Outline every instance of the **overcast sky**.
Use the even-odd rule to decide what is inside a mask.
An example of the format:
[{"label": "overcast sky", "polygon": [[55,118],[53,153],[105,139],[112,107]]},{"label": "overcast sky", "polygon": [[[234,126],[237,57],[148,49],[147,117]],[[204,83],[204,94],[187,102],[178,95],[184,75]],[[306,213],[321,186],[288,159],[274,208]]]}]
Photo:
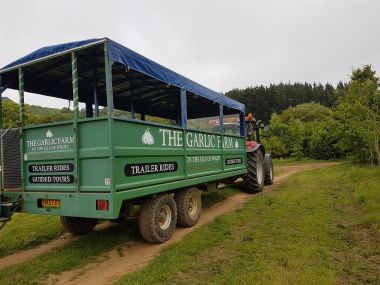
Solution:
[{"label": "overcast sky", "polygon": [[[380,0],[374,0],[240,0],[228,1],[194,0],[189,1],[161,0],[107,1],[73,0],[58,1],[50,0],[1,0],[0,33],[0,63],[1,67],[43,46],[91,38],[108,37],[165,66],[210,88],[220,92],[226,92],[233,88],[243,88],[257,85],[284,82],[329,82],[335,84],[341,80],[347,81],[353,67],[370,64],[380,73]],[[32,101],[27,96],[27,101],[36,104],[41,102]],[[10,92],[4,96],[13,96]]]}]

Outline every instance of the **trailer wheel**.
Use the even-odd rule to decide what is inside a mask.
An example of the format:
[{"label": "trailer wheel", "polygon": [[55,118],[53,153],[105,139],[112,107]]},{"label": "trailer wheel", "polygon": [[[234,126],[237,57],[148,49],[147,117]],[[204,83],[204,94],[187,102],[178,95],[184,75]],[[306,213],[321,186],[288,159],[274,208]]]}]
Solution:
[{"label": "trailer wheel", "polygon": [[264,185],[264,161],[262,153],[259,149],[257,151],[249,153],[247,153],[247,174],[245,178],[244,185],[245,191],[251,193],[261,192]]},{"label": "trailer wheel", "polygon": [[176,203],[177,209],[177,225],[184,227],[189,227],[193,226],[198,223],[199,217],[201,212],[202,204],[200,192],[196,187],[190,187],[176,192],[174,198]]},{"label": "trailer wheel", "polygon": [[78,235],[83,235],[88,233],[91,232],[98,222],[98,219],[92,218],[72,217],[65,216],[61,216],[60,219],[62,225],[65,230],[75,236]]},{"label": "trailer wheel", "polygon": [[170,239],[174,232],[176,226],[177,216],[177,211],[175,202],[173,198],[167,194],[162,194],[150,197],[145,200],[142,207],[139,218],[139,228],[142,235],[145,240],[150,243],[162,243]]},{"label": "trailer wheel", "polygon": [[265,185],[269,185],[273,184],[274,179],[273,164],[272,159],[270,155],[271,154],[266,154],[264,160],[265,177],[264,180]]}]

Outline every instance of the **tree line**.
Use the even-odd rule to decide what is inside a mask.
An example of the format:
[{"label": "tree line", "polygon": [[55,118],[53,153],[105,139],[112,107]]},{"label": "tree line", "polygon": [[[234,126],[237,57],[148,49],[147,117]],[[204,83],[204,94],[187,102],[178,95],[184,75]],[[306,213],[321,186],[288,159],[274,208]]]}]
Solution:
[{"label": "tree line", "polygon": [[317,159],[342,158],[350,157],[359,162],[380,164],[380,80],[370,65],[366,65],[353,70],[349,83],[336,88],[331,96],[334,100],[331,106],[313,102],[300,104],[277,113],[272,114],[270,120],[270,130],[264,140],[267,148],[274,157],[309,157]]},{"label": "tree line", "polygon": [[255,117],[268,123],[273,113],[279,113],[290,107],[309,102],[314,102],[329,107],[333,107],[336,103],[337,99],[336,94],[336,90],[344,89],[344,85],[341,81],[336,87],[328,83],[324,85],[320,83],[287,83],[273,84],[266,86],[249,87],[244,89],[234,89],[226,93],[225,95],[240,102],[245,104],[247,114],[248,112],[253,113]]}]

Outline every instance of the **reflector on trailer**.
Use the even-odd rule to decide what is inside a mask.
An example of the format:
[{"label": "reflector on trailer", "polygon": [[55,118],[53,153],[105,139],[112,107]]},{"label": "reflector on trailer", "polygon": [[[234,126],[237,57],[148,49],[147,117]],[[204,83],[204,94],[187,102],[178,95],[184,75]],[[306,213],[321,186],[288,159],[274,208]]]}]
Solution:
[{"label": "reflector on trailer", "polygon": [[109,201],[107,200],[96,200],[96,210],[101,211],[108,211],[109,209]]}]

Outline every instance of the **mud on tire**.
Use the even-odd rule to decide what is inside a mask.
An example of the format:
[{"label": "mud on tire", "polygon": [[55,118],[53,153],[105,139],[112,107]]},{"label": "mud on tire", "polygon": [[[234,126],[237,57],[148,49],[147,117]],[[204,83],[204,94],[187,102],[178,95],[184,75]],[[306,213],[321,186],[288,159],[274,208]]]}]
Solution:
[{"label": "mud on tire", "polygon": [[265,185],[269,185],[273,184],[274,178],[273,164],[272,159],[270,155],[271,154],[266,154],[264,160],[264,164],[265,174],[264,183]]},{"label": "mud on tire", "polygon": [[60,219],[62,225],[66,232],[68,232],[75,236],[79,235],[83,235],[88,233],[91,232],[98,222],[98,219],[92,218],[72,217],[65,216],[61,216]]},{"label": "mud on tire", "polygon": [[244,188],[246,192],[253,193],[260,192],[264,186],[264,161],[262,153],[259,149],[256,151],[251,153],[247,153],[247,175],[245,176],[244,183]]},{"label": "mud on tire", "polygon": [[167,194],[162,194],[154,196],[148,197],[144,202],[142,208],[140,212],[139,221],[139,226],[140,232],[143,237],[147,242],[152,243],[162,243],[170,239],[174,232],[176,226],[177,216],[177,212],[176,205],[173,198]]},{"label": "mud on tire", "polygon": [[174,198],[176,203],[177,209],[177,225],[184,227],[189,227],[193,226],[198,223],[199,218],[201,211],[202,206],[201,197],[200,191],[195,187],[185,188],[187,189],[178,190],[175,194]]}]

